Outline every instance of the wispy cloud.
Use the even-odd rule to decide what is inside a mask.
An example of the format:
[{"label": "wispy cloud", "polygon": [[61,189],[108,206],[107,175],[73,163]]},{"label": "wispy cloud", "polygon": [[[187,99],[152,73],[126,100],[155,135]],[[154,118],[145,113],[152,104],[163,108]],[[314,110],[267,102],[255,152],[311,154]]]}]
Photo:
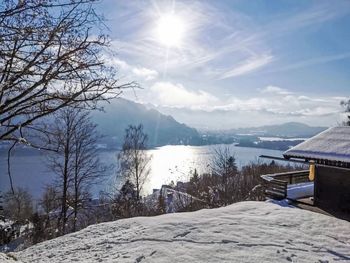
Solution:
[{"label": "wispy cloud", "polygon": [[[168,76],[182,76],[190,71],[192,76],[198,74],[198,69],[207,68],[212,70],[201,71],[203,78],[211,78],[224,80],[230,78],[249,74],[263,68],[279,58],[279,54],[270,49],[273,39],[286,33],[316,24],[320,24],[344,16],[350,12],[349,2],[339,0],[336,5],[329,2],[319,2],[315,4],[311,4],[305,9],[297,9],[272,16],[270,23],[257,24],[251,17],[234,9],[224,9],[218,5],[196,1],[190,2],[176,1],[176,5],[170,1],[159,2],[151,1],[151,4],[144,2],[125,2],[121,1],[124,12],[120,14],[121,27],[129,29],[124,38],[114,38],[112,46],[122,54],[126,54],[129,60],[137,60],[140,67],[148,68],[153,67],[154,71],[161,72],[166,71]],[[181,17],[186,25],[187,31],[184,42],[179,49],[165,50],[152,36],[152,29],[157,18],[164,12],[168,12],[170,8],[174,9],[177,15]],[[276,71],[282,71],[341,59],[349,56],[349,54],[340,54],[332,56],[307,60],[283,67],[279,67]]]},{"label": "wispy cloud", "polygon": [[328,2],[319,3],[306,10],[305,11],[294,16],[290,18],[287,22],[288,25],[291,25],[292,28],[297,29],[307,26],[315,24],[320,24],[336,18],[341,17],[350,13],[350,6],[349,1],[337,1],[337,4],[332,3],[333,2]]},{"label": "wispy cloud", "polygon": [[279,67],[269,72],[280,72],[307,67],[313,66],[315,65],[327,63],[340,60],[349,59],[350,57],[350,52],[346,52],[346,53],[324,56],[311,58],[296,62],[297,63],[290,64],[286,66]]},{"label": "wispy cloud", "polygon": [[[332,116],[340,111],[339,98],[344,98],[348,87],[346,71],[350,56],[349,41],[346,37],[345,16],[350,13],[350,2],[339,0],[335,3],[327,1],[311,1],[286,5],[278,3],[276,8],[251,9],[248,3],[243,0],[239,4],[228,1],[221,2],[215,1],[120,1],[110,0],[113,4],[122,5],[112,18],[116,26],[110,26],[117,31],[112,38],[112,47],[118,54],[118,59],[110,59],[122,75],[131,80],[137,80],[144,88],[139,94],[143,101],[173,107],[195,108],[210,111],[236,112],[246,117],[247,112],[257,117],[262,112],[266,121],[279,117],[282,122],[286,118],[312,118],[319,119],[323,116]],[[169,11],[171,7],[181,19],[186,26],[185,36],[180,47],[168,49],[158,43],[152,34],[155,24],[160,15]],[[344,59],[344,69],[339,73],[332,70],[327,64],[323,69],[331,70],[329,76],[319,76],[314,71],[307,71],[309,66],[320,65]],[[325,43],[316,41],[332,36],[338,36]],[[333,83],[337,90],[329,90],[329,83]],[[338,29],[332,33],[330,29],[334,24]],[[305,68],[305,74],[293,69]],[[224,94],[237,94],[238,89],[240,94],[231,97]],[[291,74],[277,74],[289,70]],[[310,44],[315,50],[310,53]],[[314,84],[309,79],[317,79]],[[279,85],[266,85],[275,82]],[[325,56],[326,49],[330,52]]]},{"label": "wispy cloud", "polygon": [[226,72],[221,75],[220,79],[232,78],[237,76],[244,75],[257,70],[267,65],[273,61],[274,57],[271,55],[259,55],[248,59],[242,63],[238,65],[232,69]]},{"label": "wispy cloud", "polygon": [[[134,9],[138,17],[123,17],[124,20],[130,22],[131,26],[126,23],[125,27],[132,27],[134,30],[125,37],[112,40],[112,47],[121,54],[125,55],[132,60],[136,59],[142,66],[147,68],[152,67],[159,72],[166,72],[168,76],[183,76],[191,72],[192,76],[198,74],[199,69],[212,67],[218,65],[217,69],[221,72],[223,68],[227,68],[227,77],[232,70],[232,76],[237,75],[246,74],[257,69],[272,60],[272,57],[262,43],[258,33],[248,27],[254,28],[248,16],[234,10],[223,10],[212,4],[196,1],[188,2],[176,1],[175,7],[176,15],[182,19],[186,29],[185,36],[180,48],[174,48],[167,50],[162,46],[152,37],[153,23],[161,14],[168,11],[169,7],[157,2],[153,2],[153,5],[143,5],[139,6],[130,4],[129,8]],[[203,74],[202,78],[211,78],[218,79],[217,75],[208,74],[210,75]],[[251,55],[253,54],[263,54],[261,55]]]},{"label": "wispy cloud", "polygon": [[302,9],[301,8],[297,8],[287,13],[279,13],[273,17],[272,16],[271,22],[261,26],[262,35],[266,37],[271,39],[280,37],[283,35],[288,34],[297,30],[301,30],[307,28],[309,28],[316,25],[315,29],[318,29],[320,25],[345,16],[350,14],[350,2],[346,0],[338,0],[336,4],[334,2],[326,1],[318,1]]}]

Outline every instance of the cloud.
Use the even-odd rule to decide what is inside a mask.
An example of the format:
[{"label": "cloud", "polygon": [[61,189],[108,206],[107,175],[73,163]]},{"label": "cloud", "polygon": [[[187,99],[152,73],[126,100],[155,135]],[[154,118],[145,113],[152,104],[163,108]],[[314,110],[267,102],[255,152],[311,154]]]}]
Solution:
[{"label": "cloud", "polygon": [[[338,18],[349,14],[349,8],[350,6],[348,1],[339,1],[336,6],[333,3],[325,1],[327,2],[317,4],[308,9],[303,12],[301,12],[287,20],[285,24],[289,25],[295,29],[300,29],[298,28],[304,27],[315,24],[320,24],[336,18]],[[290,31],[290,26],[289,29]]]},{"label": "cloud", "polygon": [[256,97],[245,99],[237,97],[230,97],[226,102],[221,100],[220,105],[212,107],[210,110],[217,110],[239,112],[252,112],[261,113],[263,112],[270,115],[292,117],[324,117],[338,114],[341,112],[340,101],[342,97],[319,97],[317,96],[311,97],[290,92],[288,90],[271,85],[259,90],[261,95]]},{"label": "cloud", "polygon": [[[236,8],[224,8],[225,4],[218,4],[214,1],[210,2],[196,1],[176,1],[176,5],[170,5],[168,1],[135,2],[131,1],[117,1],[116,6],[121,5],[113,18],[119,25],[114,27],[124,29],[112,42],[112,48],[119,53],[128,57],[128,61],[138,66],[139,72],[143,67],[159,72],[166,72],[165,76],[183,78],[190,76],[195,79],[198,75],[204,81],[210,80],[227,79],[248,74],[258,70],[268,65],[277,58],[285,56],[285,52],[279,54],[285,45],[278,44],[279,38],[296,30],[300,30],[306,27],[323,23],[345,16],[350,12],[349,1],[338,0],[336,5],[327,1],[298,5],[281,13],[277,12],[269,15],[267,21],[262,22],[253,15],[243,12]],[[156,22],[161,14],[174,11],[186,25],[187,31],[180,48],[165,49],[152,34]],[[317,58],[285,65],[278,65],[275,71],[281,71],[345,58],[349,55],[345,53],[321,58]],[[146,80],[152,80],[154,75],[147,75]],[[268,14],[260,14],[264,17]],[[274,51],[272,56],[270,50]]]},{"label": "cloud", "polygon": [[217,103],[219,101],[216,97],[211,94],[201,90],[197,91],[191,91],[187,89],[181,84],[176,84],[169,82],[156,82],[151,88],[151,92],[161,105],[167,106],[184,107],[188,107],[192,108],[199,107],[204,107],[213,103]]},{"label": "cloud", "polygon": [[132,65],[118,58],[114,57],[107,60],[108,61],[108,65],[116,67],[120,72],[123,72],[123,74],[128,75],[128,78],[132,79],[135,77],[140,78],[143,80],[148,81],[156,79],[158,77],[159,73],[155,70],[144,67],[140,67]]},{"label": "cloud", "polygon": [[120,70],[127,70],[131,68],[131,66],[129,64],[122,60],[118,58],[114,57],[115,58],[107,59],[106,58],[106,63],[111,66],[114,66]]},{"label": "cloud", "polygon": [[134,67],[132,70],[133,73],[138,76],[142,77],[146,80],[151,80],[155,79],[159,75],[157,71],[142,67],[140,68]]},{"label": "cloud", "polygon": [[293,114],[293,113],[297,115],[304,116],[311,116],[318,117],[327,116],[340,113],[339,110],[334,107],[316,107],[312,108],[305,108],[291,113]]},{"label": "cloud", "polygon": [[346,53],[324,56],[311,58],[296,62],[297,63],[292,63],[288,65],[283,67],[283,66],[278,68],[271,71],[269,72],[280,72],[307,67],[315,65],[323,64],[335,61],[342,60],[350,58],[350,52],[346,52]]},{"label": "cloud", "polygon": [[[196,1],[176,1],[176,5],[169,5],[169,1],[152,1],[152,5],[141,3],[136,5],[127,1],[127,9],[133,10],[120,20],[117,28],[125,28],[126,34],[120,34],[119,38],[113,39],[111,47],[116,51],[132,60],[136,60],[140,66],[153,69],[159,72],[166,72],[165,77],[180,78],[191,76],[195,78],[200,75],[202,80],[216,80],[222,77],[222,79],[246,74],[256,70],[270,61],[272,57],[269,53],[269,46],[262,41],[260,31],[256,30],[251,18],[244,13],[234,9],[222,9],[221,5]],[[165,49],[153,35],[154,24],[162,13],[169,13],[169,8],[173,8],[177,16],[181,18],[187,29],[180,48]],[[206,70],[210,67],[214,70]],[[232,76],[229,75],[232,70]]]},{"label": "cloud", "polygon": [[262,90],[261,88],[261,93],[266,95],[265,99],[269,102],[263,106],[264,110],[272,114],[279,115],[289,116],[312,117],[328,116],[336,114],[340,112],[339,100],[331,97],[310,96],[302,95],[290,92],[285,89],[273,86],[268,86]]},{"label": "cloud", "polygon": [[313,4],[311,4],[304,8],[296,8],[295,10],[289,9],[291,10],[282,16],[275,17],[278,19],[271,19],[271,22],[263,25],[261,31],[263,35],[268,38],[277,38],[290,33],[294,31],[301,30],[309,27],[313,27],[318,29],[321,24],[325,23],[329,23],[330,21],[338,19],[344,16],[348,16],[350,12],[350,5],[349,1],[338,0],[336,5],[330,1],[318,1]]},{"label": "cloud", "polygon": [[157,102],[160,111],[167,109],[163,113],[170,114],[176,119],[189,125],[196,127],[216,129],[227,129],[235,127],[247,127],[257,125],[265,125],[269,123],[281,123],[291,121],[302,122],[312,125],[318,125],[323,126],[340,124],[343,119],[340,101],[345,97],[339,96],[324,96],[315,94],[311,95],[296,92],[292,93],[286,89],[272,85],[259,89],[259,93],[254,97],[248,98],[226,95],[226,97],[221,99],[203,90],[193,91],[186,88],[182,85],[169,82],[157,82],[151,88],[152,99],[146,102]]},{"label": "cloud", "polygon": [[[122,5],[111,18],[116,24],[110,28],[117,30],[112,36],[112,49],[119,54],[121,59],[113,61],[120,72],[131,80],[137,80],[145,89],[136,92],[141,100],[160,105],[167,105],[173,107],[195,108],[210,111],[226,112],[234,118],[240,118],[244,121],[257,121],[260,115],[262,121],[279,120],[284,121],[290,118],[306,118],[321,121],[321,116],[330,116],[341,110],[339,104],[341,97],[346,91],[346,75],[340,68],[338,73],[331,71],[327,77],[318,75],[312,71],[300,76],[298,71],[291,74],[277,74],[281,71],[285,71],[343,60],[345,66],[350,55],[350,51],[346,49],[343,26],[339,24],[339,41],[332,46],[339,44],[334,53],[311,56],[311,54],[321,54],[325,49],[316,45],[313,52],[309,52],[309,47],[304,45],[305,39],[312,44],[318,40],[313,35],[331,35],[328,29],[342,21],[336,20],[350,13],[350,2],[338,0],[336,5],[326,1],[297,4],[277,10],[262,10],[257,17],[255,13],[248,13],[232,4],[218,3],[214,1],[178,1],[171,6],[168,1],[135,2],[133,1],[116,1],[115,5]],[[151,34],[160,15],[169,12],[171,8],[181,18],[187,29],[181,47],[167,49]],[[309,89],[292,89],[271,85],[255,90],[256,85],[274,79],[286,84],[292,78],[295,85],[306,85],[307,77],[320,80],[311,84]],[[328,86],[331,81],[342,93],[335,94]],[[240,90],[236,97],[224,94],[229,92],[234,95],[236,90]],[[317,93],[307,92],[315,89],[315,85],[319,85]],[[253,114],[255,118],[248,120],[247,114]],[[197,83],[191,87],[188,83]],[[325,78],[330,81],[322,83]],[[312,57],[304,57],[307,53]],[[248,77],[254,74],[254,78]],[[334,98],[328,96],[339,96]]]},{"label": "cloud", "polygon": [[244,75],[257,70],[272,62],[275,58],[271,55],[264,54],[264,55],[255,56],[251,58],[248,59],[242,63],[232,69],[228,71],[227,71],[221,75],[220,79],[232,78],[237,76]]},{"label": "cloud", "polygon": [[289,95],[293,94],[293,93],[285,89],[275,86],[270,85],[264,88],[260,89],[259,89],[261,93],[266,94],[270,94],[285,95]]},{"label": "cloud", "polygon": [[341,112],[340,97],[320,97],[316,96],[312,97],[291,92],[286,89],[271,85],[264,88],[260,89],[260,96],[247,99],[235,96],[228,97],[221,99],[203,90],[195,91],[187,89],[181,84],[176,84],[169,82],[157,82],[151,88],[151,100],[161,106],[175,107],[199,110],[203,110],[207,112],[219,111],[230,112],[234,114],[245,114],[249,112],[260,114],[264,113],[273,116],[298,117],[324,117],[338,114]]}]

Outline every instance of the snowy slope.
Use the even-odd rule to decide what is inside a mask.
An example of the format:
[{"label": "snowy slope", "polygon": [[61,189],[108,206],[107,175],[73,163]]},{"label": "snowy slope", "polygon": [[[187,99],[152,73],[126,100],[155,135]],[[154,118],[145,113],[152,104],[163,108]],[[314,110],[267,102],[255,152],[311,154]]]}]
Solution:
[{"label": "snowy slope", "polygon": [[75,262],[240,262],[329,262],[341,260],[350,260],[350,223],[320,214],[289,207],[283,207],[273,203],[263,202],[242,202],[227,207],[188,213],[168,214],[155,217],[141,217],[94,225],[76,233],[45,242],[13,255],[23,262],[48,262],[52,263]]},{"label": "snowy slope", "polygon": [[20,262],[15,258],[14,257],[8,256],[2,253],[0,253],[0,262],[3,263],[22,263]]}]

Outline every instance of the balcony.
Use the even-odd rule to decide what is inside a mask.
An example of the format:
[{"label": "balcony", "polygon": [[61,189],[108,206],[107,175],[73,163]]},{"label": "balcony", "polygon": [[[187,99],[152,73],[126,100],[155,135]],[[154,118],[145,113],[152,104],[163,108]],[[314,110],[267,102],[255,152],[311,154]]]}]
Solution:
[{"label": "balcony", "polygon": [[280,173],[263,175],[261,177],[262,179],[266,197],[273,199],[279,200],[286,199],[296,200],[305,198],[312,197],[314,192],[314,183],[309,180],[309,170],[303,170],[301,171],[296,171]]}]

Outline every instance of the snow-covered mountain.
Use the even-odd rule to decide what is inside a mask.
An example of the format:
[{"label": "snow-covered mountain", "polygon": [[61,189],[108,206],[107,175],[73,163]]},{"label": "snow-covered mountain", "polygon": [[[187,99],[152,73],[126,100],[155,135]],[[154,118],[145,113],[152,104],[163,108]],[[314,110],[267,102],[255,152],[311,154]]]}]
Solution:
[{"label": "snow-covered mountain", "polygon": [[350,260],[350,223],[339,219],[312,212],[268,202],[243,202],[221,208],[187,213],[168,214],[155,217],[140,217],[93,225],[81,231],[38,244],[23,251],[11,254],[11,258],[5,259],[4,255],[0,255],[1,262],[12,263],[14,258],[24,263],[35,262],[63,263],[68,262],[330,262],[346,260]]}]

